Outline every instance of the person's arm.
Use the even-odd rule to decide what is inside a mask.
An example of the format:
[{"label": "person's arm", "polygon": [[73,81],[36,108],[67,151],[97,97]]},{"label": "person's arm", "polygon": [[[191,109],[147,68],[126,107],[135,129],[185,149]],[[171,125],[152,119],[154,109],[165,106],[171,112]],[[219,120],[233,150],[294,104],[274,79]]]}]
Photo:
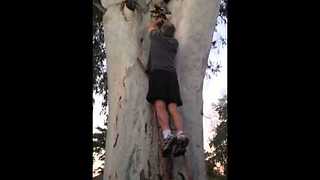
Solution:
[{"label": "person's arm", "polygon": [[146,74],[150,75],[151,69],[151,65],[150,52],[149,55],[149,59],[148,57],[147,67],[145,73],[146,71]]},{"label": "person's arm", "polygon": [[[148,64],[146,69],[143,64],[141,59],[138,57],[137,59],[138,63],[147,76],[149,76],[149,71],[148,69],[149,67],[148,68],[149,64]],[[149,62],[148,61],[148,63],[149,63]]]},{"label": "person's arm", "polygon": [[151,21],[148,26],[148,31],[149,33],[154,30],[158,29],[158,23],[159,23],[163,20],[161,18],[157,18],[155,21]]}]

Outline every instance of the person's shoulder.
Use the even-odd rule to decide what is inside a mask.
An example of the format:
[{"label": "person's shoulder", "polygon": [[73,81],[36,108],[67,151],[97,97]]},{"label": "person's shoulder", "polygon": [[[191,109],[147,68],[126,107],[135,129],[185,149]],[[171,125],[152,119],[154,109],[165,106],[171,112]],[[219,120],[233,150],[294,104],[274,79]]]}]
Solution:
[{"label": "person's shoulder", "polygon": [[154,29],[150,31],[150,37],[159,37],[160,35],[160,31],[158,29]]}]

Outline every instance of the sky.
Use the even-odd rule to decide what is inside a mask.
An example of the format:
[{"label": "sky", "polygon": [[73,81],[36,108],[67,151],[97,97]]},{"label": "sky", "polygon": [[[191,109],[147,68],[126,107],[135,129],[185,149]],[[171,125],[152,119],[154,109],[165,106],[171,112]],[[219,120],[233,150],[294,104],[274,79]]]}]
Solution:
[{"label": "sky", "polygon": [[93,105],[93,132],[99,132],[96,129],[96,127],[101,126],[99,127],[103,127],[104,125],[104,121],[105,115],[104,115],[100,113],[102,108],[102,104],[101,106],[103,100],[103,96],[101,95],[93,94],[93,96],[95,100],[94,104]]},{"label": "sky", "polygon": [[[218,40],[217,44],[218,48],[214,49],[211,49],[208,59],[208,61],[219,62],[222,66],[220,70],[215,76],[211,76],[212,79],[204,78],[203,87],[203,114],[204,112],[203,121],[204,148],[206,151],[210,150],[209,145],[209,139],[214,135],[213,130],[218,124],[218,113],[212,109],[212,103],[218,103],[218,99],[222,97],[223,95],[227,94],[227,46],[223,46]],[[219,37],[223,37],[227,42],[227,24],[222,23],[221,19],[218,18],[217,26],[216,27],[217,31],[213,35],[212,41],[219,39]]]},{"label": "sky", "polygon": [[[217,112],[213,111],[212,107],[212,103],[217,103],[219,98],[220,98],[227,93],[227,46],[222,47],[222,46],[218,41],[217,44],[218,48],[211,50],[207,61],[220,62],[221,66],[222,66],[220,72],[213,76],[209,79],[205,77],[203,84],[203,114],[204,112],[203,121],[203,126],[204,146],[205,150],[209,151],[209,138],[212,137],[214,128],[218,123],[218,116]],[[96,127],[104,125],[104,116],[100,112],[102,108],[101,104],[103,97],[96,94],[93,95],[95,102],[93,108],[93,132],[97,132]],[[227,25],[221,22],[218,17],[218,24],[216,27],[217,31],[214,34],[212,40],[216,40],[221,36],[227,39]]]}]

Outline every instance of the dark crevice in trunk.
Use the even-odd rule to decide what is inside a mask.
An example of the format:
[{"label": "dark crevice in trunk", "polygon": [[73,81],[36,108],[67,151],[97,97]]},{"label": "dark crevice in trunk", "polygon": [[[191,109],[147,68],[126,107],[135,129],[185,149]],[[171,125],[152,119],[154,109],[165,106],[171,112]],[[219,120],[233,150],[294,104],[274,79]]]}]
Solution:
[{"label": "dark crevice in trunk", "polygon": [[115,141],[113,145],[113,149],[114,148],[116,147],[119,135],[118,133],[115,140]]}]

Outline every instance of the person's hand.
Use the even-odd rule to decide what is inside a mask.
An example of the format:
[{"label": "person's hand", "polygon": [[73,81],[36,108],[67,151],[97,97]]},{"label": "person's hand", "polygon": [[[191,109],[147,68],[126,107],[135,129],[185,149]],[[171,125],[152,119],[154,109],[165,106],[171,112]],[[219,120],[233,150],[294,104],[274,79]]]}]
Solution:
[{"label": "person's hand", "polygon": [[154,20],[151,20],[148,26],[148,32],[152,32],[150,31],[154,30],[158,28],[158,25],[162,20],[163,19],[159,17]]},{"label": "person's hand", "polygon": [[160,17],[157,17],[155,21],[156,24],[160,23],[160,22],[164,20]]},{"label": "person's hand", "polygon": [[156,20],[155,20],[157,28],[159,28],[166,22],[164,21],[168,21],[167,20],[161,17],[160,17]]}]

